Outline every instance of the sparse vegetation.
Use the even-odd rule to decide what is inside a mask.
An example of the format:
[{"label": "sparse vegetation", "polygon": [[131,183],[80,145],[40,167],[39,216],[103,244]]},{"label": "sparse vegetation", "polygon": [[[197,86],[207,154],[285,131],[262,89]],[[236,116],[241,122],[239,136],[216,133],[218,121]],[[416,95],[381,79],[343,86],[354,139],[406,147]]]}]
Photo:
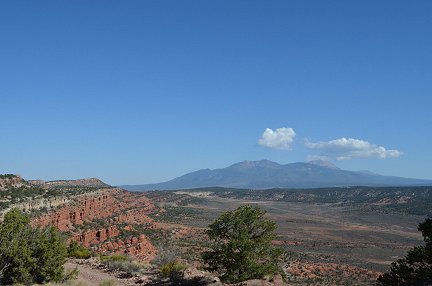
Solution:
[{"label": "sparse vegetation", "polygon": [[179,255],[178,251],[176,251],[171,247],[166,244],[158,244],[157,246],[156,244],[157,250],[157,256],[150,262],[155,265],[160,266],[160,267],[169,263],[175,260]]},{"label": "sparse vegetation", "polygon": [[17,177],[16,175],[12,174],[0,174],[0,179],[9,179]]},{"label": "sparse vegetation", "polygon": [[111,256],[102,256],[101,259],[102,264],[103,264],[109,268],[118,270],[124,272],[129,275],[136,275],[141,273],[142,271],[142,266],[134,261],[133,260],[132,258],[122,255],[113,255]]},{"label": "sparse vegetation", "polygon": [[100,258],[102,262],[107,261],[117,261],[115,262],[122,261],[127,261],[128,259],[128,257],[124,255],[116,254],[114,255],[104,255],[100,256]]},{"label": "sparse vegetation", "polygon": [[105,281],[104,281],[100,283],[99,282],[99,286],[115,286],[116,284],[117,283],[113,280],[107,280]]}]

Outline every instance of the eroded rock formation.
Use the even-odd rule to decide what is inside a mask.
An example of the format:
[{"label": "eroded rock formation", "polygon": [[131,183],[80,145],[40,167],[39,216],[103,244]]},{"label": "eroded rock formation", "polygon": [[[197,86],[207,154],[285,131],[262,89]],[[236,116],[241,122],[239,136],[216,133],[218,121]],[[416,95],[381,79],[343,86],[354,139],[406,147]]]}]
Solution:
[{"label": "eroded rock formation", "polygon": [[77,197],[76,200],[54,211],[36,218],[33,221],[33,225],[41,227],[52,225],[62,231],[69,231],[74,228],[73,225],[81,225],[86,221],[90,221],[96,219],[103,219],[108,217],[119,211],[122,207],[121,203],[116,200],[113,196],[116,192],[120,192],[120,190],[114,189],[106,189],[80,196]]},{"label": "eroded rock formation", "polygon": [[[70,233],[70,241],[74,240],[79,242],[86,247],[90,247],[97,252],[104,253],[119,253],[133,256],[144,262],[150,261],[156,254],[156,249],[144,234],[123,238],[133,231],[137,232],[131,224],[146,228],[154,228],[155,223],[148,215],[153,211],[154,207],[152,203],[144,196],[129,193],[119,189],[103,189],[88,194],[77,196],[75,200],[47,214],[34,218],[31,223],[35,226],[44,227],[49,225],[53,225],[61,231]],[[128,224],[122,228],[118,226]]]},{"label": "eroded rock formation", "polygon": [[103,244],[95,249],[97,252],[104,253],[110,252],[120,254],[127,254],[135,257],[144,262],[148,262],[155,257],[156,253],[156,249],[147,237],[143,233],[138,237],[134,237],[127,239],[122,240],[120,239],[111,241]]}]

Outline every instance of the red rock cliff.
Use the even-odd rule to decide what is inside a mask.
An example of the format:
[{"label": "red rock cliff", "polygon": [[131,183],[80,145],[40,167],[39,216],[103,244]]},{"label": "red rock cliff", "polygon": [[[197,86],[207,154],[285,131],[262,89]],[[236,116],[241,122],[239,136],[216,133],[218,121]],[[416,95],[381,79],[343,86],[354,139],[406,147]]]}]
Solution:
[{"label": "red rock cliff", "polygon": [[69,205],[64,206],[57,210],[48,214],[39,217],[33,220],[33,225],[35,226],[44,227],[49,225],[53,225],[61,231],[70,231],[73,227],[73,225],[82,225],[86,221],[90,221],[94,219],[103,219],[108,217],[119,211],[122,207],[121,203],[116,200],[113,196],[114,192],[119,192],[119,190],[106,189],[108,190],[101,190],[95,193],[78,197],[77,200]]},{"label": "red rock cliff", "polygon": [[[154,222],[148,215],[155,208],[152,204],[145,196],[133,194],[117,189],[103,189],[96,192],[84,195],[78,196],[75,201],[54,211],[36,218],[31,222],[35,226],[44,227],[49,225],[53,225],[61,231],[71,233],[69,240],[78,241],[88,248],[90,246],[98,252],[123,253],[134,256],[143,261],[148,261],[155,256],[156,250],[148,238],[143,234],[138,237],[132,237],[124,239],[115,239],[121,234],[121,230],[130,230],[133,228],[119,228],[117,224],[126,223],[141,225],[150,228],[154,228]],[[98,227],[83,230],[79,225],[83,225],[87,221],[89,226],[94,220],[104,220],[102,225],[110,225],[106,227]]]}]

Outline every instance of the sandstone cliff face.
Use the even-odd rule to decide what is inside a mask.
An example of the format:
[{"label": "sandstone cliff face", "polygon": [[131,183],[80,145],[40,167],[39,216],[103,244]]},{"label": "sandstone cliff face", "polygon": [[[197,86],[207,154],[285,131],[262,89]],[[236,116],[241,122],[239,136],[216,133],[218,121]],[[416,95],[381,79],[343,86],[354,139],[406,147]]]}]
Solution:
[{"label": "sandstone cliff face", "polygon": [[77,234],[73,235],[70,239],[70,241],[76,241],[80,242],[83,246],[88,247],[95,244],[105,241],[108,239],[113,238],[119,235],[119,231],[116,226],[110,226],[105,228],[99,229],[94,229],[90,230]]},{"label": "sandstone cliff face", "polygon": [[96,192],[86,194],[81,196],[77,196],[76,200],[55,211],[39,217],[33,220],[33,225],[41,227],[52,225],[59,229],[61,231],[70,231],[73,227],[73,225],[82,225],[85,220],[90,221],[94,219],[103,219],[110,216],[121,209],[121,204],[115,200],[112,194],[120,190],[105,189],[107,190],[100,190]]},{"label": "sandstone cliff face", "polygon": [[148,262],[155,257],[157,252],[155,248],[147,237],[143,233],[138,237],[134,237],[127,239],[121,239],[115,240],[105,243],[101,245],[95,249],[97,252],[104,253],[110,252],[120,254],[125,254],[133,256],[137,258],[143,262]]},{"label": "sandstone cliff face", "polygon": [[149,262],[156,254],[156,250],[148,238],[135,229],[132,225],[143,231],[147,228],[154,228],[156,223],[148,216],[155,208],[148,198],[140,194],[133,194],[120,189],[113,188],[95,178],[76,180],[51,181],[47,182],[40,180],[26,181],[15,175],[0,175],[0,191],[4,191],[2,197],[5,203],[0,210],[0,219],[9,209],[18,208],[24,211],[31,211],[35,214],[41,210],[45,213],[32,218],[31,225],[39,227],[53,226],[63,232],[67,232],[69,236],[69,241],[76,241],[101,253],[120,253],[134,256],[143,261]]},{"label": "sandstone cliff face", "polygon": [[66,197],[60,196],[62,197],[42,198],[37,198],[19,203],[13,204],[9,207],[5,209],[0,211],[0,217],[3,217],[5,213],[14,208],[17,208],[24,211],[24,212],[33,210],[48,209],[52,209],[65,204],[70,203],[71,199]]},{"label": "sandstone cliff face", "polygon": [[[35,226],[44,227],[50,225],[54,226],[61,231],[71,233],[69,241],[77,241],[86,247],[90,247],[100,253],[118,253],[127,254],[135,257],[144,262],[150,261],[156,254],[156,250],[148,238],[143,234],[138,236],[124,237],[123,230],[130,232],[134,228],[129,225],[126,227],[118,227],[126,223],[139,225],[150,228],[154,228],[154,222],[148,215],[154,208],[153,204],[144,196],[134,195],[119,189],[101,189],[101,190],[76,197],[76,200],[72,201],[52,212],[33,219],[31,223]],[[90,226],[90,228],[82,228],[78,226]],[[97,224],[93,228],[92,224]]]},{"label": "sandstone cliff face", "polygon": [[0,222],[5,213],[14,208],[17,208],[24,211],[51,210],[54,208],[71,203],[82,195],[91,195],[99,190],[101,187],[106,188],[111,187],[97,179],[87,179],[64,181],[49,181],[35,180],[25,181],[20,176],[10,174],[0,175],[0,203],[3,203],[0,208]]}]

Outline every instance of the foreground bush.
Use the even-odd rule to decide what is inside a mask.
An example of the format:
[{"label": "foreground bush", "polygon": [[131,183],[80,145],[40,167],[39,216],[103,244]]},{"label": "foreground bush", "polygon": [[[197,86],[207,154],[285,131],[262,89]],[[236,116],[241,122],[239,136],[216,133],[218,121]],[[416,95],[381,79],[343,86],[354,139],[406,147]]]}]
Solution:
[{"label": "foreground bush", "polygon": [[428,218],[424,222],[419,224],[418,230],[422,232],[423,237],[426,244],[423,246],[418,246],[408,251],[408,253],[405,258],[400,259],[392,263],[389,272],[382,275],[378,278],[378,285],[393,286],[408,286],[412,285],[423,286],[427,286],[432,285],[432,219]]},{"label": "foreground bush", "polygon": [[64,276],[64,263],[66,262],[67,252],[65,241],[53,227],[43,228],[45,229],[32,228],[29,223],[29,218],[16,208],[5,215],[3,224],[0,227],[0,284],[5,285],[22,283],[28,285],[35,283],[45,283],[51,281],[58,282],[63,280]]},{"label": "foreground bush", "polygon": [[266,218],[265,217],[265,211],[256,206],[244,205],[233,211],[225,212],[213,223],[209,226],[208,235],[212,243],[210,246],[211,250],[204,253],[202,257],[208,271],[219,272],[221,280],[229,282],[240,282],[251,279],[261,279],[268,275],[273,275],[281,272],[278,262],[282,254],[282,250],[271,243],[275,237],[276,223]]},{"label": "foreground bush", "polygon": [[119,270],[131,275],[137,275],[141,273],[142,271],[142,267],[141,265],[136,263],[130,258],[124,255],[114,255],[110,256],[101,256],[101,263],[108,267],[108,268],[113,269]]},{"label": "foreground bush", "polygon": [[157,254],[156,257],[150,262],[153,264],[160,267],[170,262],[174,261],[180,256],[179,251],[178,249],[175,249],[169,246],[169,245],[165,243],[161,243],[156,245],[157,250]]},{"label": "foreground bush", "polygon": [[186,265],[176,261],[172,261],[165,264],[160,267],[161,275],[164,277],[169,278],[170,281],[174,283],[180,283],[183,281],[184,277],[184,272],[187,268]]},{"label": "foreground bush", "polygon": [[69,246],[67,252],[69,257],[80,259],[87,259],[91,257],[91,253],[90,250],[84,247],[77,242],[76,241],[72,241]]}]

